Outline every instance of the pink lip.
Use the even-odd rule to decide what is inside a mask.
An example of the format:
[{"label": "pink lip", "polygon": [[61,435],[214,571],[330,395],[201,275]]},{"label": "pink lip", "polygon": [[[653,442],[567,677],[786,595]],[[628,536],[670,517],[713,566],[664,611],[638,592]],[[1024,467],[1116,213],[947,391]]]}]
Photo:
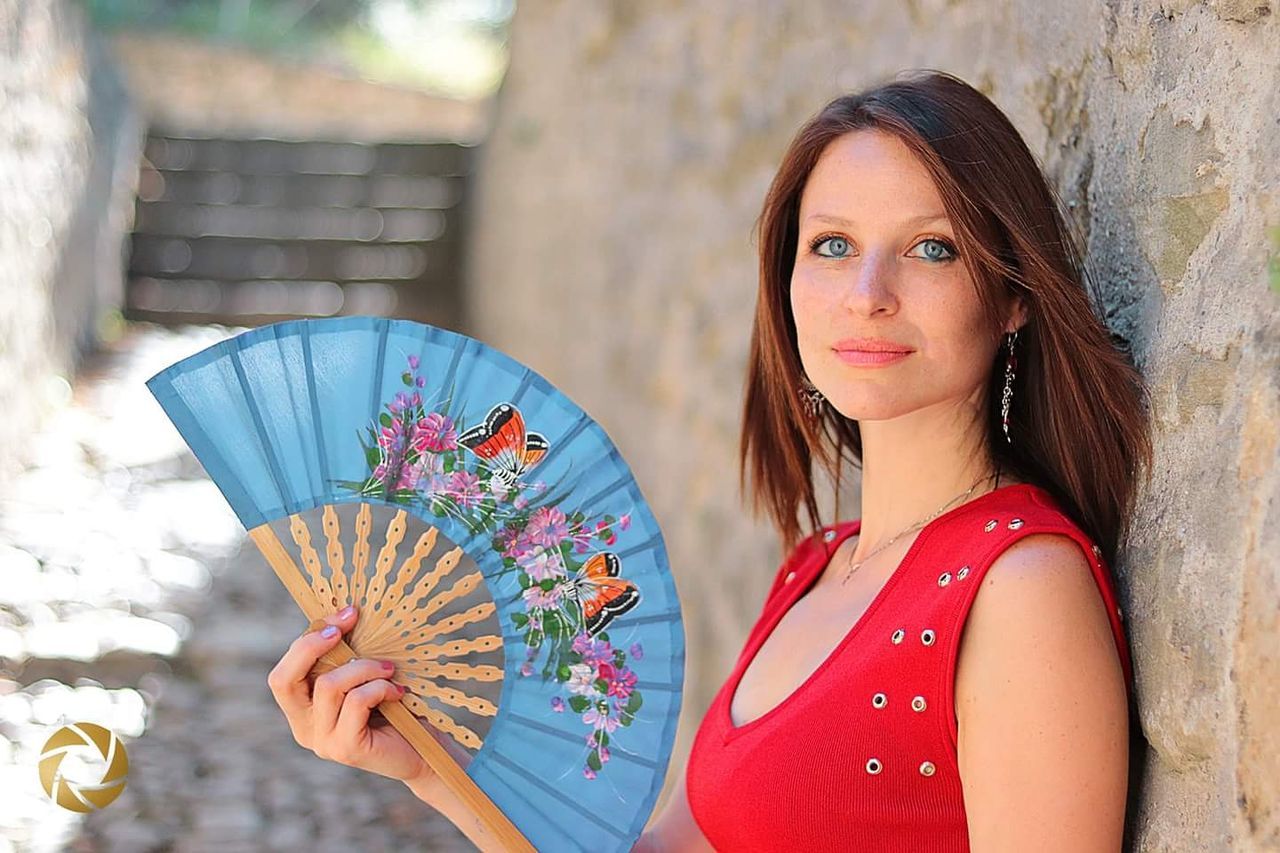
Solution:
[{"label": "pink lip", "polygon": [[908,356],[910,352],[894,351],[837,350],[836,353],[839,358],[847,363],[862,366],[875,366],[891,364],[901,360]]},{"label": "pink lip", "polygon": [[910,347],[890,340],[878,338],[851,338],[838,341],[832,346],[836,351],[855,350],[865,352],[893,352],[904,353],[912,351]]},{"label": "pink lip", "polygon": [[894,363],[904,358],[912,352],[910,348],[889,340],[877,338],[852,338],[839,341],[832,346],[838,356],[847,363],[865,366],[874,366]]}]

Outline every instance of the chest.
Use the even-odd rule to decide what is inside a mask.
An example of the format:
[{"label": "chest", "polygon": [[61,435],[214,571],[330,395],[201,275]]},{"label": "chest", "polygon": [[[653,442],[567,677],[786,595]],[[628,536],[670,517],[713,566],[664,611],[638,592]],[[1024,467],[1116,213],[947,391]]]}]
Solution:
[{"label": "chest", "polygon": [[911,546],[910,540],[887,549],[849,572],[858,537],[853,535],[836,549],[817,582],[790,604],[763,641],[751,655],[728,701],[730,724],[742,727],[770,715],[811,682],[861,630],[892,592],[892,581],[903,555]]}]

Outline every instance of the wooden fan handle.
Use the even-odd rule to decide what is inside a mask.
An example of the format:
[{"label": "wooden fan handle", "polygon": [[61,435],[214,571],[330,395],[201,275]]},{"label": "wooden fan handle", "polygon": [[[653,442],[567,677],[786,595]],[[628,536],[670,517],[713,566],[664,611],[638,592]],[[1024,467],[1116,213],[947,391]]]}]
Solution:
[{"label": "wooden fan handle", "polygon": [[[398,699],[382,701],[377,707],[396,730],[403,735],[445,784],[484,824],[506,849],[523,853],[537,853],[536,849],[445,749],[423,727],[416,716]],[[328,612],[318,601],[290,555],[268,525],[264,524],[249,530],[249,535],[310,622],[309,631],[323,625]],[[355,653],[343,638],[326,656],[340,664],[355,658]]]}]

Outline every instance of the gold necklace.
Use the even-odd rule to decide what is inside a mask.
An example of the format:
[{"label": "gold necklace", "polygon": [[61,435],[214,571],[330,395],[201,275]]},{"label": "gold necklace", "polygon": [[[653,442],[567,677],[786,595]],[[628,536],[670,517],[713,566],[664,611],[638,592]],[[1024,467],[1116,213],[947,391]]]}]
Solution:
[{"label": "gold necklace", "polygon": [[945,504],[925,519],[917,522],[896,534],[886,542],[878,547],[863,559],[855,563],[851,562],[840,581],[843,586],[856,570],[882,550],[886,548],[904,534],[924,525],[946,510],[956,500],[966,497],[982,482],[991,478],[994,474],[989,474],[975,481],[968,490],[948,500]]}]

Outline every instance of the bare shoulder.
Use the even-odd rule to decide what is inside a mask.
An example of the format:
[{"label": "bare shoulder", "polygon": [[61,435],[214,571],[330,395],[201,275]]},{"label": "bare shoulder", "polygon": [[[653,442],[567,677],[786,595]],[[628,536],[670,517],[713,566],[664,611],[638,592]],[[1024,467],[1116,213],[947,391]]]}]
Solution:
[{"label": "bare shoulder", "polygon": [[973,849],[1118,850],[1123,830],[1128,770],[1128,711],[1123,672],[1104,603],[1082,547],[1067,534],[1037,533],[1016,540],[990,565],[967,618],[958,655],[955,689],[959,760]]}]

